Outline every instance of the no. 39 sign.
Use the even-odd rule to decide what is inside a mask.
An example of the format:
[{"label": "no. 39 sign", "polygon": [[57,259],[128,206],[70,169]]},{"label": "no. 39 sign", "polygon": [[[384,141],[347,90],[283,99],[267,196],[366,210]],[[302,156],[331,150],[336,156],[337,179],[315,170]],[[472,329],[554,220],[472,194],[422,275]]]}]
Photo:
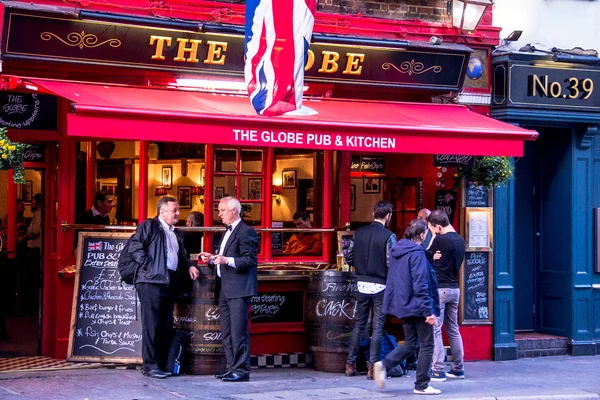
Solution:
[{"label": "no. 39 sign", "polygon": [[574,99],[589,99],[594,90],[594,81],[590,78],[586,78],[580,79],[576,77],[570,77],[565,79],[561,82],[557,81],[551,81],[548,75],[539,76],[534,74],[530,76],[530,91],[529,96],[542,96],[555,98]]}]

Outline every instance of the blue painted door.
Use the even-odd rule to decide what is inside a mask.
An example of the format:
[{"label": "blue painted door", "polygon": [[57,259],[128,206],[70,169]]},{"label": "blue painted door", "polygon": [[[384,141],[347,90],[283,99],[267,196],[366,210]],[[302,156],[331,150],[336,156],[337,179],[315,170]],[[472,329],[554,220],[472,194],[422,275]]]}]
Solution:
[{"label": "blue painted door", "polygon": [[535,295],[536,291],[535,274],[537,268],[538,230],[537,226],[538,214],[537,195],[538,169],[537,142],[525,142],[524,157],[515,161],[515,233],[514,237],[515,249],[515,283],[515,331],[535,331]]}]

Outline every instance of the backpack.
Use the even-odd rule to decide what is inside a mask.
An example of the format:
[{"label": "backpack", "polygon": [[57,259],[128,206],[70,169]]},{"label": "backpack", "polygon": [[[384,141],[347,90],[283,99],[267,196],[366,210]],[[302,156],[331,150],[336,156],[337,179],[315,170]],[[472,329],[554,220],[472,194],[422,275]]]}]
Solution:
[{"label": "backpack", "polygon": [[[392,335],[388,334],[384,331],[382,335],[382,340],[380,353],[379,358],[384,359],[386,355],[397,347],[397,342],[396,338]],[[406,360],[404,360],[395,367],[387,371],[387,377],[400,377],[407,374]],[[360,344],[359,353],[363,353],[362,354],[365,360],[365,362],[370,359],[370,346],[371,338],[365,338]]]},{"label": "backpack", "polygon": [[183,329],[174,329],[171,343],[168,352],[167,359],[165,365],[165,370],[176,376],[181,374],[181,365],[183,361],[185,352],[193,335],[191,332]]},{"label": "backpack", "polygon": [[119,274],[120,274],[121,282],[129,285],[133,285],[137,276],[137,273],[140,265],[134,260],[129,250],[131,238],[129,238],[126,243],[121,252],[117,266]]}]

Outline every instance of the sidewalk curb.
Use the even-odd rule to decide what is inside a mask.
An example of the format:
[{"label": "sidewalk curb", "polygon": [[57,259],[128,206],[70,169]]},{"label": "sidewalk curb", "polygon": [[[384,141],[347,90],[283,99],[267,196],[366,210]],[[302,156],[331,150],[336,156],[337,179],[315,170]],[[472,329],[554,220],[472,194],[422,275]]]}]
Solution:
[{"label": "sidewalk curb", "polygon": [[546,395],[534,395],[512,396],[504,396],[485,398],[478,400],[600,400],[600,394],[596,393],[583,394],[568,394]]}]

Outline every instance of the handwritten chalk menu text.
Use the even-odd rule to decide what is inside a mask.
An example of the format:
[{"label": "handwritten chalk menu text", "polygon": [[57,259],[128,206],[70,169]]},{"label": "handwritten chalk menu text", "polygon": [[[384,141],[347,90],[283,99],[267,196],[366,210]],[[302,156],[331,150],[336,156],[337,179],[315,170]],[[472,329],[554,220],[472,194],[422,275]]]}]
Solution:
[{"label": "handwritten chalk menu text", "polygon": [[489,287],[489,259],[490,253],[486,252],[467,252],[465,255],[464,269],[463,274],[464,278],[463,321],[480,322],[491,322]]},{"label": "handwritten chalk menu text", "polygon": [[77,261],[77,272],[74,296],[68,359],[74,361],[97,361],[131,363],[141,363],[141,319],[140,306],[136,300],[134,285],[121,284],[117,265],[121,251],[131,233],[81,232],[79,235]]},{"label": "handwritten chalk menu text", "polygon": [[481,186],[476,185],[470,182],[467,187],[466,200],[466,207],[489,207],[489,199],[488,190]]},{"label": "handwritten chalk menu text", "polygon": [[301,291],[282,291],[280,292],[271,292],[259,293],[251,298],[251,311],[250,318],[253,323],[303,322],[303,313],[304,293]]}]

